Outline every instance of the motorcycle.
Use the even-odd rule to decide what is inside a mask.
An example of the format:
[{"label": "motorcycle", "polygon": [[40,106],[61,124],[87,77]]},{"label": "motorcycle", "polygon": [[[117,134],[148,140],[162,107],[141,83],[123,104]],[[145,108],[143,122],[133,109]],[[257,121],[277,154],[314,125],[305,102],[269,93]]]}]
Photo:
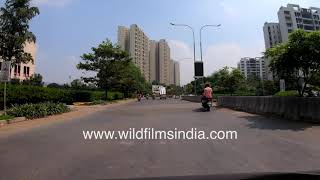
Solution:
[{"label": "motorcycle", "polygon": [[211,111],[212,105],[212,99],[210,98],[202,97],[201,100],[202,106],[205,110],[206,111]]}]

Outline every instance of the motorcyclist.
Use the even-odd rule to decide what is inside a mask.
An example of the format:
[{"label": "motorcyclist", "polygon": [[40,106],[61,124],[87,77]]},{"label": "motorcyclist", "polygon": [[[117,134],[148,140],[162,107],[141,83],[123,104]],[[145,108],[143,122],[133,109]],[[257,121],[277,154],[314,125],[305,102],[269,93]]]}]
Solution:
[{"label": "motorcyclist", "polygon": [[206,82],[205,87],[202,94],[202,106],[208,111],[210,111],[210,107],[208,103],[208,102],[212,101],[212,89],[210,84],[208,82],[207,84]]}]

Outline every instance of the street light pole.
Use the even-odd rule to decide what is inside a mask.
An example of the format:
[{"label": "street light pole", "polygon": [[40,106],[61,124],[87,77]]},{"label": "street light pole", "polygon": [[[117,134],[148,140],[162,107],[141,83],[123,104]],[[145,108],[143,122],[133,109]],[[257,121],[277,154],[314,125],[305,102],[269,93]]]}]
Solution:
[{"label": "street light pole", "polygon": [[200,48],[201,60],[203,63],[203,59],[202,46],[202,30],[206,27],[219,27],[222,25],[220,24],[216,25],[205,25],[201,27],[200,32]]},{"label": "street light pole", "polygon": [[[193,54],[194,58],[194,62],[196,62],[196,58],[195,43],[195,36],[194,29],[190,26],[186,24],[180,24],[170,23],[170,25],[175,26],[183,26],[188,28],[191,29],[191,30],[193,34],[193,49],[194,53]],[[195,96],[196,94],[196,76],[195,78]]]}]

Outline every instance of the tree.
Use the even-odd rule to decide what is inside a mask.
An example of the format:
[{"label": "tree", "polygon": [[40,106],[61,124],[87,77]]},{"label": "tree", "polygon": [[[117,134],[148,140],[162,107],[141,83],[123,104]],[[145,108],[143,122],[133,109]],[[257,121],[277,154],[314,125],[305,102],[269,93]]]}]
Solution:
[{"label": "tree", "polygon": [[93,47],[91,53],[83,54],[81,57],[83,61],[78,64],[77,67],[79,69],[89,71],[93,71],[98,74],[94,77],[82,77],[85,82],[91,82],[95,83],[99,87],[105,90],[107,98],[108,91],[113,90],[121,90],[127,97],[128,94],[138,90],[141,91],[146,91],[148,85],[147,84],[139,69],[132,63],[128,53],[120,49],[120,47],[113,45],[111,41],[107,40],[101,43],[98,47]]},{"label": "tree", "polygon": [[70,84],[71,88],[76,89],[81,89],[86,87],[84,83],[79,79],[74,79]]},{"label": "tree", "polygon": [[35,86],[43,86],[44,83],[42,82],[43,80],[43,78],[41,74],[34,74],[28,79],[23,81],[23,84]]},{"label": "tree", "polygon": [[49,88],[62,88],[62,85],[60,85],[56,83],[51,83],[46,86]]},{"label": "tree", "polygon": [[307,85],[320,73],[320,31],[306,32],[302,30],[297,30],[290,34],[288,42],[279,45],[269,49],[264,54],[272,60],[270,66],[272,71],[280,78],[286,79],[295,79],[296,85],[298,91],[300,96],[303,96]]},{"label": "tree", "polygon": [[17,63],[33,61],[31,54],[24,52],[25,43],[29,42],[35,42],[36,38],[34,34],[29,31],[29,23],[32,18],[39,14],[39,9],[30,5],[31,0],[6,0],[5,6],[0,8],[0,57],[5,61],[9,61],[13,64]]}]

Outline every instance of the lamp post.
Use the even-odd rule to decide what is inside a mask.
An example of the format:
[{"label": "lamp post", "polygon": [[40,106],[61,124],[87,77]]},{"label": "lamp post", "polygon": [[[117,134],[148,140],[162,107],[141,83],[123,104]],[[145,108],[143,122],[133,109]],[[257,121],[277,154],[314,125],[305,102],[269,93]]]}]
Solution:
[{"label": "lamp post", "polygon": [[216,27],[216,28],[221,26],[221,24],[216,25],[212,25],[208,24],[209,25],[205,25],[201,27],[200,32],[200,48],[201,60],[203,63],[203,59],[202,46],[202,30],[206,27]]},{"label": "lamp post", "polygon": [[[194,62],[196,62],[196,58],[195,45],[195,36],[194,29],[190,26],[186,24],[180,24],[170,23],[170,25],[175,26],[183,26],[188,28],[191,29],[191,30],[193,34],[193,49],[194,53],[193,54],[194,58]],[[195,78],[195,96],[196,94],[196,76]]]}]

